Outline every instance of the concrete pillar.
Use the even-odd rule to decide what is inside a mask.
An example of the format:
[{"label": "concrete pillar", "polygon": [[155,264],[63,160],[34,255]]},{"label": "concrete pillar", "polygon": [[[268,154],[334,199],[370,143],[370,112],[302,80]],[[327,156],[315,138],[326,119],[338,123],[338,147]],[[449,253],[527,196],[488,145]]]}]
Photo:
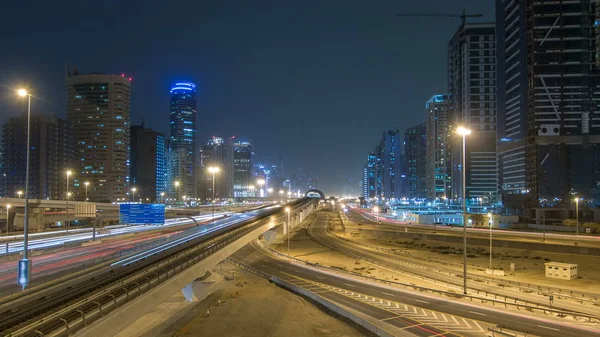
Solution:
[{"label": "concrete pillar", "polygon": [[214,291],[213,287],[216,282],[219,279],[207,271],[204,276],[200,278],[195,280],[189,284],[182,289],[182,293],[188,302],[197,302],[202,301],[205,299]]},{"label": "concrete pillar", "polygon": [[[276,239],[277,235],[277,230],[278,229],[274,228],[268,231],[263,234],[263,238],[268,244],[272,244]],[[285,230],[285,223],[283,223],[283,230],[284,234],[286,233]]]},{"label": "concrete pillar", "polygon": [[[30,207],[29,212],[29,231],[34,232],[43,231],[44,227],[43,217],[44,213],[44,208],[38,208]],[[12,231],[23,230],[24,224],[24,208],[19,208],[17,212],[19,216],[17,216],[13,212],[12,217],[12,221],[8,220],[12,225]]]}]

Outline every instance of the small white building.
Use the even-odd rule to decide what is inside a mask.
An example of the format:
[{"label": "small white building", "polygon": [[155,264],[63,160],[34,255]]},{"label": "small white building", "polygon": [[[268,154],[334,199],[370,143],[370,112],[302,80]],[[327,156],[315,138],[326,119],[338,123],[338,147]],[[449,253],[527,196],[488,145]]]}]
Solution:
[{"label": "small white building", "polygon": [[578,272],[577,273],[578,265],[576,264],[563,263],[555,262],[549,262],[545,264],[545,276],[551,278],[556,278],[565,280],[569,280],[576,279]]}]

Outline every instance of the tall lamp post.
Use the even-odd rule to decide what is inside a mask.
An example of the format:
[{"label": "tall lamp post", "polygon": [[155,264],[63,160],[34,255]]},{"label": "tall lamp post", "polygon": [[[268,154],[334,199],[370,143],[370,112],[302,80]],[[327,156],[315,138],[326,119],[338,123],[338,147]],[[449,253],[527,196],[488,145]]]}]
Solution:
[{"label": "tall lamp post", "polygon": [[264,196],[263,193],[263,187],[265,183],[265,180],[261,178],[257,180],[257,184],[259,185],[259,197],[263,197]]},{"label": "tall lamp post", "polygon": [[372,209],[375,211],[376,217],[377,228],[376,235],[376,242],[378,246],[379,244],[379,208],[380,207],[376,206]]},{"label": "tall lamp post", "polygon": [[66,172],[66,218],[65,229],[68,234],[70,218],[69,205],[69,201],[71,193],[69,190],[70,185],[69,183],[69,179],[72,173],[72,171],[68,170]]},{"label": "tall lamp post", "polygon": [[179,190],[180,183],[179,181],[175,181],[174,184],[176,192],[176,202],[179,202],[179,195],[178,188]]},{"label": "tall lamp post", "polygon": [[87,181],[84,183],[85,187],[85,201],[87,204],[88,198],[88,188],[90,183]]},{"label": "tall lamp post", "polygon": [[22,197],[23,191],[20,190],[16,192],[18,196],[19,199]]},{"label": "tall lamp post", "polygon": [[493,220],[493,215],[490,211],[490,213],[488,213],[489,224],[490,232],[490,248],[489,265],[489,269],[492,270],[492,246]]},{"label": "tall lamp post", "polygon": [[165,193],[163,192],[161,192],[160,195],[161,199],[161,203],[165,204],[164,203],[164,197]]},{"label": "tall lamp post", "polygon": [[137,189],[135,188],[137,187],[134,187],[131,189],[132,193],[132,197],[131,199],[132,203],[135,202],[135,193]]},{"label": "tall lamp post", "polygon": [[9,211],[11,206],[12,205],[8,204],[6,206],[6,230],[5,230],[7,235],[8,235],[9,223]]},{"label": "tall lamp post", "polygon": [[290,259],[290,227],[291,215],[291,211],[290,207],[286,207],[285,210],[287,212],[288,216],[288,220],[286,225],[287,227],[287,251],[288,259]]},{"label": "tall lamp post", "polygon": [[579,202],[580,198],[576,197],[574,200],[576,204],[576,235],[579,235]]},{"label": "tall lamp post", "polygon": [[466,136],[471,134],[471,130],[464,127],[458,127],[457,133],[462,136],[462,168],[461,166],[462,174],[462,197],[463,219],[463,292],[466,296],[467,292],[467,243],[466,228],[467,224],[466,213]]},{"label": "tall lamp post", "polygon": [[273,192],[274,191],[273,188],[268,188],[267,191],[268,195],[267,193],[267,196],[271,197],[270,196]]},{"label": "tall lamp post", "polygon": [[212,216],[213,220],[215,216],[215,174],[219,172],[221,172],[220,171],[219,167],[209,167],[208,170],[212,175]]}]

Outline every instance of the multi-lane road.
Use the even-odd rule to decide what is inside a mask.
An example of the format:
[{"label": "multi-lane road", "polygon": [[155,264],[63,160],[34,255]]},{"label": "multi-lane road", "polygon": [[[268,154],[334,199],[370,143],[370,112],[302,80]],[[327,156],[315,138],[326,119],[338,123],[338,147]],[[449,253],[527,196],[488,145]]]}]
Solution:
[{"label": "multi-lane road", "polygon": [[[354,222],[363,224],[376,225],[378,218],[381,231],[396,231],[406,228],[412,233],[430,233],[434,232],[438,235],[453,236],[462,236],[462,227],[449,226],[437,224],[415,224],[382,216],[378,216],[363,209],[357,208],[349,208],[347,215],[350,220]],[[600,236],[592,235],[583,235],[565,234],[549,232],[545,233],[541,232],[510,230],[504,230],[493,228],[493,238],[496,240],[506,240],[532,242],[544,242],[548,244],[573,245],[596,247],[600,247]],[[467,227],[468,238],[489,238],[489,229],[484,227]]]},{"label": "multi-lane road", "polygon": [[[337,275],[286,261],[271,254],[256,242],[235,253],[233,258],[271,275],[275,276],[310,290],[325,298],[344,305],[385,323],[384,326],[419,336],[482,336],[487,327],[495,324],[519,331],[527,330],[530,334],[550,337],[587,336],[600,335],[600,331],[583,325],[569,324],[550,319],[539,318],[499,309],[476,305],[409,291],[394,287],[374,283],[350,277]],[[319,215],[310,230],[324,231],[327,216]]]}]

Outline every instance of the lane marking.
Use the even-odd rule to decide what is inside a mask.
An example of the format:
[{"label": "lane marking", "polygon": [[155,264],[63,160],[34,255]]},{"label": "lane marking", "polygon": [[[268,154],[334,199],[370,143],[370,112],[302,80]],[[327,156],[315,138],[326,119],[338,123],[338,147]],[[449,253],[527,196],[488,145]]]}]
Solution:
[{"label": "lane marking", "polygon": [[344,283],[344,285],[352,287],[356,287],[354,285],[346,283]]},{"label": "lane marking", "polygon": [[470,313],[479,315],[483,316],[487,316],[487,314],[481,313],[479,312],[469,311]]},{"label": "lane marking", "polygon": [[417,299],[415,301],[427,304],[429,304],[429,302]]},{"label": "lane marking", "polygon": [[389,293],[383,292],[381,292],[382,294],[390,296],[396,296],[394,295]]},{"label": "lane marking", "polygon": [[315,276],[319,279],[324,279],[324,278],[320,276]]},{"label": "lane marking", "polygon": [[469,330],[470,328],[471,330],[471,326],[469,324],[465,319],[466,318],[462,318],[461,316],[461,318],[464,322]]},{"label": "lane marking", "polygon": [[543,328],[556,331],[560,331],[560,329],[550,327],[542,325],[539,325],[537,326]]}]

